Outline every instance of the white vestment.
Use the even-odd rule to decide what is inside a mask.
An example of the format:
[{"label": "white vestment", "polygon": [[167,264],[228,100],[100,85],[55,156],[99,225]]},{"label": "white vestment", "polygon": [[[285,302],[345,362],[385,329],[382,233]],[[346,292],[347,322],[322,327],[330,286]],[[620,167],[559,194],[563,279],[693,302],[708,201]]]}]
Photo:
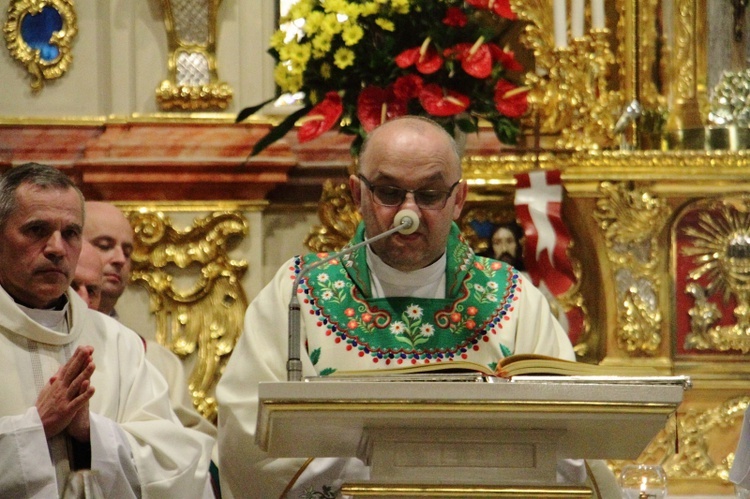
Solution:
[{"label": "white vestment", "polygon": [[170,407],[166,383],[151,364],[146,361],[142,342],[138,335],[111,318],[90,309],[71,288],[67,293],[67,334],[44,327],[24,313],[4,290],[0,287],[0,365],[4,366],[0,397],[0,497],[58,498],[64,486],[56,477],[56,473],[69,457],[55,445],[63,436],[47,441],[35,403],[39,389],[73,353],[77,346],[89,345],[94,348],[93,357],[96,368],[90,382],[96,391],[89,403],[91,448],[91,469],[97,472],[98,480],[106,497],[183,498],[204,497],[211,449],[214,442],[209,436],[183,427]]},{"label": "white vestment", "polygon": [[167,382],[169,386],[170,401],[174,411],[183,426],[199,431],[215,439],[217,435],[217,429],[212,423],[200,415],[195,408],[188,387],[182,362],[172,351],[155,341],[145,339],[146,347],[146,358],[161,374]]},{"label": "white vestment", "polygon": [[[318,492],[325,485],[337,488],[344,482],[368,479],[369,470],[358,459],[315,459],[302,471],[306,459],[271,459],[255,443],[259,381],[286,381],[288,307],[298,259],[290,259],[251,303],[246,313],[243,332],[216,390],[219,412],[219,467],[221,474],[222,496],[226,498],[276,498],[286,491],[288,497],[296,498],[311,488]],[[506,289],[505,296],[501,285],[495,296],[512,302],[502,320],[486,326],[493,341],[481,341],[465,353],[466,360],[482,363],[513,353],[536,353],[575,360],[575,354],[565,333],[551,314],[548,303],[539,291],[516,274]],[[306,294],[300,296],[303,376],[320,375],[321,366],[350,370],[371,369],[384,364],[366,353],[360,357],[356,348],[339,339],[324,315],[313,311]],[[316,277],[319,284],[328,286],[323,298],[336,295],[346,277],[329,278],[327,273]],[[355,317],[352,311],[352,320],[369,321],[368,314]],[[413,282],[418,289],[420,282],[407,276],[402,282]],[[372,278],[373,293],[377,296],[378,280]],[[488,289],[472,288],[471,292],[485,292],[486,299]],[[435,280],[435,286],[445,286],[445,279]],[[489,262],[483,260],[474,262],[477,268]],[[412,306],[411,313],[418,314],[422,309]],[[465,265],[463,270],[475,271],[472,265]],[[429,296],[429,292],[420,288],[422,297]],[[504,354],[498,347],[501,342],[507,350]],[[317,438],[313,427],[308,438]],[[471,314],[475,306],[463,309]],[[301,470],[292,487],[288,486]],[[309,352],[316,352],[313,359]]]}]

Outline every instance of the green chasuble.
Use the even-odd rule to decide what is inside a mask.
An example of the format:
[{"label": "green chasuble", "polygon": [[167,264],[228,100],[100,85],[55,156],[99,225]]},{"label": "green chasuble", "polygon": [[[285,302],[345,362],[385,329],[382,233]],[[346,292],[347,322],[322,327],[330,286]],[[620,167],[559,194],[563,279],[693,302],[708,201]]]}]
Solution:
[{"label": "green chasuble", "polygon": [[[494,369],[497,360],[512,353],[512,344],[506,344],[503,338],[504,323],[510,321],[520,288],[518,272],[507,264],[476,255],[461,237],[458,228],[454,223],[447,246],[445,299],[431,299],[407,297],[372,298],[370,273],[366,261],[366,247],[361,248],[312,270],[299,285],[300,301],[309,306],[308,314],[315,315],[315,332],[307,331],[308,352],[320,375],[327,375],[339,370],[381,369],[390,366],[431,363],[465,359],[484,364]],[[325,254],[312,254],[296,260],[296,272],[329,255]],[[360,224],[350,246],[361,242],[364,237],[364,225]],[[336,345],[335,355],[323,355]]]}]

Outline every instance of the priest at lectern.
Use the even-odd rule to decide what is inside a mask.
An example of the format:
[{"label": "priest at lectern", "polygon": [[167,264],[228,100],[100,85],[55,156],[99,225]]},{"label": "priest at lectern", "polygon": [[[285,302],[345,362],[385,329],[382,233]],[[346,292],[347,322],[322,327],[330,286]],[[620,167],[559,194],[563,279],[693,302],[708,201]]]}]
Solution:
[{"label": "priest at lectern", "polygon": [[[358,173],[349,178],[350,191],[364,218],[349,246],[372,239],[394,227],[394,219],[414,218],[404,229],[328,261],[320,253],[293,258],[282,267],[247,309],[243,332],[216,390],[219,407],[219,456],[223,497],[333,497],[343,483],[368,479],[368,468],[356,458],[276,459],[268,457],[255,443],[259,382],[287,380],[288,351],[287,313],[293,286],[300,305],[301,365],[304,376],[324,376],[343,371],[379,370],[438,362],[450,367],[452,361],[467,360],[493,368],[500,358],[519,353],[535,353],[575,360],[573,347],[540,291],[508,264],[475,255],[460,235],[456,224],[467,196],[467,184],[461,181],[461,155],[452,137],[437,124],[422,117],[409,116],[388,121],[369,134],[360,151]],[[582,461],[567,461],[558,465],[558,478],[565,483],[580,484],[585,478]],[[308,438],[316,439],[315,427],[310,427]]]}]

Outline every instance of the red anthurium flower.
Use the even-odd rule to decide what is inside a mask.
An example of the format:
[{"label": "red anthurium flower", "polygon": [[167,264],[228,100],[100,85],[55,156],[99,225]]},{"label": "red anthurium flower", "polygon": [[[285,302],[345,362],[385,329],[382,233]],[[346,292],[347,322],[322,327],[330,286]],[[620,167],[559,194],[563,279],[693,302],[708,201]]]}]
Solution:
[{"label": "red anthurium flower", "polygon": [[338,121],[343,111],[342,101],[340,95],[336,91],[327,92],[324,99],[311,109],[309,113],[298,122],[302,123],[297,132],[299,143],[307,142],[316,138],[332,128]]},{"label": "red anthurium flower", "polygon": [[511,50],[505,50],[494,44],[487,44],[492,55],[493,60],[500,62],[506,70],[515,71],[519,71],[523,70],[523,66],[518,62],[513,51]]},{"label": "red anthurium flower", "polygon": [[460,8],[456,7],[449,7],[446,12],[446,16],[442,21],[444,25],[455,27],[462,27],[466,26],[467,22],[467,18],[464,12]]},{"label": "red anthurium flower", "polygon": [[496,83],[494,98],[495,106],[498,112],[510,118],[517,118],[523,115],[526,111],[528,107],[527,99],[528,87],[517,87],[506,80],[501,79]]},{"label": "red anthurium flower", "polygon": [[434,116],[452,116],[464,111],[469,107],[470,99],[464,95],[454,91],[444,91],[438,84],[430,84],[425,86],[420,93],[419,98],[422,107],[429,113]]},{"label": "red anthurium flower", "polygon": [[509,0],[466,0],[467,3],[477,8],[493,11],[498,16],[511,20],[515,20],[517,16],[511,9]]},{"label": "red anthurium flower", "polygon": [[468,43],[462,43],[445,50],[446,57],[452,55],[457,59],[461,61],[461,66],[466,73],[476,78],[481,79],[489,77],[492,71],[492,54],[487,44],[483,43],[484,39],[481,36],[474,44]]},{"label": "red anthurium flower", "polygon": [[396,117],[405,115],[407,111],[406,101],[396,97],[392,88],[385,89],[374,86],[369,86],[362,90],[358,96],[357,111],[357,115],[365,131],[369,133],[379,125],[387,121]]},{"label": "red anthurium flower", "polygon": [[431,39],[427,38],[421,46],[408,49],[400,53],[395,59],[396,64],[401,68],[406,68],[415,65],[418,71],[423,74],[431,74],[437,71],[442,67],[443,61],[442,57],[438,54],[437,50],[429,43]]},{"label": "red anthurium flower", "polygon": [[419,75],[413,74],[409,74],[397,78],[393,85],[393,92],[398,99],[407,100],[418,97],[423,85],[423,80]]}]

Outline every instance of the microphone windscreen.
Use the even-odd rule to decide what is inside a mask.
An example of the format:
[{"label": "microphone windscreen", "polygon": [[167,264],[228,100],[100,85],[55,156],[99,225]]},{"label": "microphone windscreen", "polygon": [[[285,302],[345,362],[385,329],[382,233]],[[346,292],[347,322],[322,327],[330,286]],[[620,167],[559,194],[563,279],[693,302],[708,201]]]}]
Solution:
[{"label": "microphone windscreen", "polygon": [[404,209],[397,213],[394,218],[394,227],[404,224],[404,227],[397,232],[407,235],[416,231],[419,226],[419,217],[415,211],[408,209]]}]

